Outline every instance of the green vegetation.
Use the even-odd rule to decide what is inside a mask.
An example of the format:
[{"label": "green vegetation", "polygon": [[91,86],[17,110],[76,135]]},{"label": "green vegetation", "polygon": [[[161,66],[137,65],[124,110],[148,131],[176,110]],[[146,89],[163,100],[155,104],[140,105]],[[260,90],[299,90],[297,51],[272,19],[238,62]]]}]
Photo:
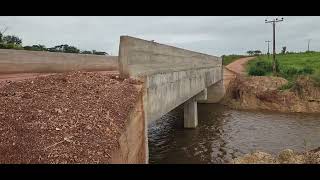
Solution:
[{"label": "green vegetation", "polygon": [[23,49],[22,45],[20,44],[22,44],[22,40],[19,38],[15,36],[4,36],[0,31],[0,49]]},{"label": "green vegetation", "polygon": [[263,53],[259,50],[251,50],[247,51],[247,55],[248,53],[249,55],[252,56],[255,55],[253,56],[258,56],[262,54]]},{"label": "green vegetation", "polygon": [[[314,79],[316,83],[320,85],[320,52],[306,52],[302,53],[291,53],[279,54],[276,56],[278,65],[277,68],[278,76],[282,77],[288,80],[290,82],[285,86],[281,89],[288,89],[294,87],[295,81],[298,76],[309,76]],[[268,60],[268,56],[264,55],[256,58],[248,63],[247,67],[247,71],[249,75],[256,76],[268,76],[272,75],[272,55]]]},{"label": "green vegetation", "polygon": [[86,51],[88,50],[81,51],[77,48],[74,46],[67,45],[67,44],[55,46],[51,48],[47,48],[43,45],[37,44],[39,45],[26,46],[22,46],[22,39],[19,38],[19,37],[11,35],[4,35],[4,34],[0,32],[0,49],[12,49],[21,50],[40,51],[58,52],[69,53],[74,53],[89,54],[102,55],[106,55],[107,53],[94,50],[92,51]]},{"label": "green vegetation", "polygon": [[315,85],[319,87],[320,87],[320,71],[316,71],[316,73],[315,73],[311,76],[314,81],[315,81]]},{"label": "green vegetation", "polygon": [[280,87],[279,90],[282,90],[291,89],[295,86],[296,82],[294,81],[288,81],[288,83]]},{"label": "green vegetation", "polygon": [[223,60],[223,65],[225,65],[225,66],[231,63],[240,58],[247,57],[243,55],[237,55],[231,54],[233,55],[224,55],[222,56]]}]

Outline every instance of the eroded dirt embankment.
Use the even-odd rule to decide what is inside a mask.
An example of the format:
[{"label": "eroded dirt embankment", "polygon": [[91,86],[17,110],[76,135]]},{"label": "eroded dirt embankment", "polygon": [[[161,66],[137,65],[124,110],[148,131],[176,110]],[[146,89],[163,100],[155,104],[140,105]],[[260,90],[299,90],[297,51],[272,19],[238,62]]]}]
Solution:
[{"label": "eroded dirt embankment", "polygon": [[231,162],[234,164],[320,164],[320,150],[319,148],[317,149],[300,153],[294,152],[293,150],[289,149],[284,150],[279,153],[279,155],[272,155],[268,153],[259,151],[253,153],[247,154],[241,157],[236,158]]},{"label": "eroded dirt embankment", "polygon": [[289,83],[286,79],[279,77],[255,76],[247,76],[245,70],[245,66],[247,62],[254,59],[254,57],[249,57],[247,58],[241,58],[228,65],[224,69],[224,81],[226,92],[225,96],[221,102],[223,104],[236,109],[265,110],[287,112],[320,113],[320,87],[316,86],[312,79],[308,77],[299,77],[291,88],[284,90],[279,90]]},{"label": "eroded dirt embankment", "polygon": [[[116,151],[121,151],[122,135],[126,133],[128,124],[134,128],[128,120],[135,109],[136,104],[141,96],[141,82],[131,79],[120,79],[114,75],[100,73],[86,72],[74,72],[51,75],[18,81],[2,81],[0,87],[0,163],[110,163],[112,160],[112,154]],[[131,139],[132,144],[136,139]]]},{"label": "eroded dirt embankment", "polygon": [[298,78],[295,84],[289,89],[283,90],[279,89],[289,82],[283,78],[279,77],[265,77],[267,76],[253,77],[237,76],[229,85],[222,103],[236,109],[268,110],[274,111],[287,112],[320,113],[320,88],[315,86],[311,79],[307,77],[302,77]]}]

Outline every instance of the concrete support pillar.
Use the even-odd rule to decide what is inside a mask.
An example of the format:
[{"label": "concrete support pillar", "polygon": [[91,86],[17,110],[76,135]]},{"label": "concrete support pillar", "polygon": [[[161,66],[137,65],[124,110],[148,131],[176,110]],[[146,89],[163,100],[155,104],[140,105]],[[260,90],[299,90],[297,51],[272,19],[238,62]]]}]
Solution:
[{"label": "concrete support pillar", "polygon": [[223,80],[219,80],[221,81],[217,82],[209,87],[207,87],[207,99],[205,100],[200,100],[197,102],[202,103],[219,103],[217,102],[221,101],[225,94],[225,89],[223,84]]},{"label": "concrete support pillar", "polygon": [[197,103],[196,98],[192,98],[188,100],[188,101],[184,103],[184,128],[196,128],[198,124],[198,120]]}]

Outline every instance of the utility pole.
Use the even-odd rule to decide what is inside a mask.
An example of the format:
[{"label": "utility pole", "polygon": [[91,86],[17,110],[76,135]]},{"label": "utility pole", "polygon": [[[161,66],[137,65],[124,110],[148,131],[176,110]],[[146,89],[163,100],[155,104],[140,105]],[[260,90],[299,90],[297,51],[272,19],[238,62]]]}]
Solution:
[{"label": "utility pole", "polygon": [[267,51],[268,58],[268,60],[270,55],[269,48],[269,44],[271,41],[269,39],[268,41],[264,41],[268,43],[268,53]]},{"label": "utility pole", "polygon": [[310,48],[310,43],[311,39],[309,39],[308,42],[308,51],[306,52],[310,52],[309,46]]},{"label": "utility pole", "polygon": [[277,65],[275,57],[276,52],[275,45],[275,26],[277,22],[279,22],[283,21],[283,18],[279,19],[278,18],[268,21],[266,18],[265,23],[272,23],[273,27],[273,73],[274,77],[276,75],[277,67],[276,67]]}]

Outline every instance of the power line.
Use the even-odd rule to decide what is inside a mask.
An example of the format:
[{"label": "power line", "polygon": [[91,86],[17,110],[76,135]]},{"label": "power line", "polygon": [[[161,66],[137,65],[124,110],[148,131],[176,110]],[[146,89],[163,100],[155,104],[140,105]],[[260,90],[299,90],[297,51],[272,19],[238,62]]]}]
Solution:
[{"label": "power line", "polygon": [[269,20],[265,19],[265,23],[272,23],[273,27],[273,73],[275,77],[277,71],[277,67],[276,67],[277,65],[275,55],[276,54],[275,47],[275,26],[277,22],[280,22],[284,20],[283,18],[279,19],[278,18],[268,21]]}]

